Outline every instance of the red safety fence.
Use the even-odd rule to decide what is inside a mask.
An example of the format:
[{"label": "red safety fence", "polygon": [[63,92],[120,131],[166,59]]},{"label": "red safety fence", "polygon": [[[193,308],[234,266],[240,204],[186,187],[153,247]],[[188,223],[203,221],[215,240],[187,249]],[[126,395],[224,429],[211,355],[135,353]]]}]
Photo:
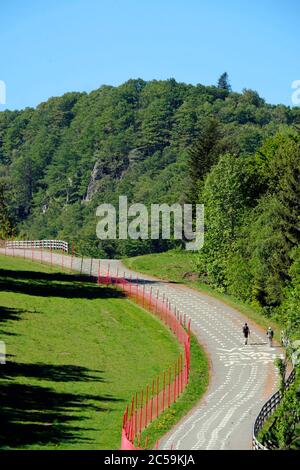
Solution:
[{"label": "red safety fence", "polygon": [[[164,322],[177,337],[179,342],[182,346],[184,352],[180,354],[175,364],[162,374],[154,379],[143,389],[132,396],[131,404],[127,406],[123,418],[121,450],[137,450],[142,449],[141,444],[141,433],[147,426],[174,403],[183,392],[189,380],[190,360],[190,321],[185,314],[180,313],[174,306],[174,309],[168,299],[164,296],[160,300],[158,289],[154,296],[152,287],[146,291],[146,282],[138,279],[126,278],[125,274],[121,277],[111,276],[108,267],[106,276],[100,275],[100,268],[98,274],[98,284],[110,284],[119,287],[128,296],[134,299],[137,303],[157,316],[160,320]],[[147,440],[143,449],[147,448]]]},{"label": "red safety fence", "polygon": [[[188,383],[190,367],[190,319],[173,305],[163,293],[161,297],[157,288],[154,293],[152,286],[147,288],[147,281],[137,277],[133,280],[132,275],[126,277],[125,272],[120,275],[118,269],[115,275],[110,274],[110,264],[106,265],[104,276],[100,271],[100,260],[94,260],[90,258],[89,274],[95,279],[95,273],[93,276],[93,261],[97,261],[98,276],[96,278],[98,284],[111,285],[122,290],[124,294],[159,318],[176,336],[183,349],[175,363],[165,371],[154,379],[143,389],[132,396],[131,402],[126,408],[123,418],[121,450],[139,450],[147,448],[149,439],[146,439],[145,445],[141,448],[141,435],[143,430],[175,402],[182,393]],[[28,258],[28,250],[32,260],[57,265],[57,253],[55,263],[52,256],[53,249],[60,249],[52,243],[48,247],[35,243],[22,243],[8,245],[7,241],[0,241],[0,248],[5,249],[5,254],[11,254]],[[61,253],[61,259],[60,264],[63,269],[72,269],[75,256],[74,244],[72,242],[70,255],[66,256],[63,249]],[[81,258],[80,272],[83,272],[83,256]],[[43,247],[47,252],[47,256],[43,254]]]}]

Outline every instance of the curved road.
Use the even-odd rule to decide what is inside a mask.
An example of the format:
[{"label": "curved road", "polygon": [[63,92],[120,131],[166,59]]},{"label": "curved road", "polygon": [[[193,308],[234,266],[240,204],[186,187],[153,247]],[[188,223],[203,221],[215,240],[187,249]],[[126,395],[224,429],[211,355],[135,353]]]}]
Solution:
[{"label": "curved road", "polygon": [[[144,284],[146,291],[151,289],[155,296],[157,291],[160,298],[167,297],[173,306],[190,317],[192,330],[208,354],[210,362],[210,383],[204,397],[160,442],[160,448],[189,450],[202,449],[251,449],[252,428],[257,414],[268,397],[277,389],[278,379],[274,361],[275,357],[282,353],[278,347],[271,348],[267,345],[265,331],[248,319],[251,334],[248,346],[243,345],[242,326],[247,319],[237,311],[218,300],[205,294],[182,285],[165,282],[146,275],[138,274],[138,282]],[[100,260],[101,274],[106,275],[108,267],[112,276],[125,273],[126,277],[136,279],[137,273],[126,268],[117,260]],[[81,268],[81,258],[73,258],[73,269],[97,276],[98,272],[98,260],[85,259]],[[26,251],[14,249],[15,255],[32,257],[31,250]],[[61,266],[62,255],[52,254],[52,262]],[[50,253],[45,251],[42,255],[44,261],[50,262]],[[64,266],[70,266],[71,258],[64,255]],[[35,252],[35,258],[40,261],[40,252]],[[7,250],[7,254],[12,254],[12,250]]]}]

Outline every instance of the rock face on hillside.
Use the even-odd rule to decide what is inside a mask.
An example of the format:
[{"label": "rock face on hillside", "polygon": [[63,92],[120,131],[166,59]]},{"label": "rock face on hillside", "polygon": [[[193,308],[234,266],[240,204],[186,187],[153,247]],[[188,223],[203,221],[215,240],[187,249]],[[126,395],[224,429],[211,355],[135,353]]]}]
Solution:
[{"label": "rock face on hillside", "polygon": [[97,161],[94,166],[93,170],[92,170],[90,178],[85,199],[86,202],[89,202],[97,191],[101,180],[105,174],[105,167],[101,161]]},{"label": "rock face on hillside", "polygon": [[130,151],[127,156],[120,157],[112,156],[105,158],[98,159],[95,163],[94,167],[91,173],[89,182],[86,194],[84,201],[89,202],[98,191],[104,178],[110,178],[114,180],[121,179],[124,173],[128,167],[140,161],[144,158],[143,154],[140,150],[135,148]]}]

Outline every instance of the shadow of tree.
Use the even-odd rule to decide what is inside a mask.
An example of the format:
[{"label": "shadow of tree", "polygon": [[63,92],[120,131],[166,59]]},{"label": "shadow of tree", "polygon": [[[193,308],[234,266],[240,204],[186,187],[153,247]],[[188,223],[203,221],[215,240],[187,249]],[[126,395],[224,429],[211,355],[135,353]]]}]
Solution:
[{"label": "shadow of tree", "polygon": [[[76,393],[76,383],[81,382],[92,384],[104,382],[103,371],[91,370],[82,366],[66,364],[61,365],[40,363],[29,364],[8,360],[5,365],[0,365],[0,448],[5,449],[36,445],[46,446],[56,444],[62,446],[67,443],[81,443],[90,440],[84,433],[92,428],[85,426],[85,422],[94,410],[97,414],[104,413],[114,410],[113,404],[124,400],[110,395],[80,393]],[[55,273],[51,274],[38,272],[4,270],[0,268],[0,290],[33,295],[70,298],[101,298],[122,297],[121,293],[114,289],[107,287],[103,288],[91,283],[89,277]],[[0,325],[21,320],[26,313],[38,313],[25,310],[0,306]],[[62,391],[54,386],[56,382],[70,383],[71,392]],[[4,335],[15,334],[5,328]],[[102,432],[100,427],[95,430]]]},{"label": "shadow of tree", "polygon": [[51,273],[36,271],[19,270],[17,271],[10,269],[0,269],[0,277],[4,277],[6,276],[12,278],[18,279],[20,278],[33,280],[35,279],[40,280],[40,279],[52,281],[71,282],[91,282],[91,277],[83,274],[72,274],[56,272]]},{"label": "shadow of tree", "polygon": [[15,272],[11,270],[6,270],[0,269],[0,290],[39,296],[47,296],[69,298],[84,298],[88,299],[105,298],[120,298],[124,296],[123,293],[110,287],[103,287],[91,282],[90,278],[85,276],[78,276],[56,273],[46,273],[27,271],[21,271]]},{"label": "shadow of tree", "polygon": [[[6,322],[13,321],[21,320],[22,314],[30,313],[28,311],[21,309],[6,307],[0,305],[0,325]],[[0,328],[0,334],[4,334],[7,336],[16,336],[16,333],[10,332],[12,331],[7,331],[7,329],[4,330]]]},{"label": "shadow of tree", "polygon": [[86,417],[84,412],[96,411],[100,413],[112,410],[110,403],[124,401],[109,395],[76,394],[57,391],[45,386],[16,383],[16,377],[29,378],[35,378],[47,381],[62,382],[102,382],[106,381],[101,375],[103,371],[91,370],[85,367],[70,365],[56,365],[40,363],[32,364],[15,363],[10,361],[0,369],[0,404],[0,448],[15,447],[37,444],[41,445],[54,444],[62,445],[66,442],[80,442],[89,440],[81,436],[83,432],[90,429],[82,426],[78,427],[78,422],[82,422]]},{"label": "shadow of tree", "polygon": [[25,313],[25,311],[26,310],[7,307],[0,306],[0,323],[2,322],[18,320],[20,319],[22,313]]},{"label": "shadow of tree", "polygon": [[75,424],[85,419],[84,413],[93,410],[100,412],[106,412],[110,410],[109,403],[119,400],[110,396],[97,396],[86,394],[75,394],[59,392],[49,388],[33,385],[9,383],[2,383],[0,387],[0,448],[4,449],[8,447],[19,447],[36,444],[42,445],[57,444],[63,445],[65,441],[69,443],[80,442],[89,440],[81,435],[83,431],[91,428],[80,427]]},{"label": "shadow of tree", "polygon": [[41,363],[30,364],[28,363],[19,363],[11,361],[7,361],[0,375],[1,379],[11,379],[17,377],[26,377],[35,378],[57,382],[70,382],[68,381],[77,382],[81,381],[88,382],[103,382],[106,380],[99,375],[104,371],[92,371],[85,367],[74,365],[57,365]]}]

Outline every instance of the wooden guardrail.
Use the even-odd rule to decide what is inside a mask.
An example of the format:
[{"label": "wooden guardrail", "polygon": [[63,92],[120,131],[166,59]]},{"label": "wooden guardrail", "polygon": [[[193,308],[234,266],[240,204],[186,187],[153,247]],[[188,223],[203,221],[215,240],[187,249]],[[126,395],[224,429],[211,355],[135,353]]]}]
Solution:
[{"label": "wooden guardrail", "polygon": [[42,249],[40,248],[46,249],[61,250],[68,253],[69,249],[69,245],[68,242],[61,240],[10,240],[4,242],[4,247],[8,249]]}]

